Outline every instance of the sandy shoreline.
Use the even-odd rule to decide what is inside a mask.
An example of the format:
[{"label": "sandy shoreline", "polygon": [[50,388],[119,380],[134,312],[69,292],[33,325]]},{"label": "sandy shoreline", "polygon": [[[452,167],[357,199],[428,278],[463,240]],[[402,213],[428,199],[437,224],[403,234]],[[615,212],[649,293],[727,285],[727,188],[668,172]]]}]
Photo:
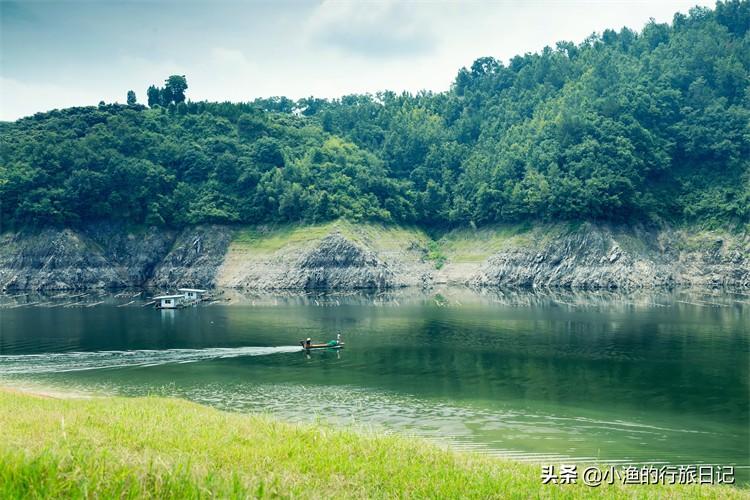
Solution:
[{"label": "sandy shoreline", "polygon": [[40,398],[55,399],[91,399],[104,396],[79,391],[58,389],[39,385],[15,384],[11,384],[0,382],[0,392],[15,394],[21,394]]}]

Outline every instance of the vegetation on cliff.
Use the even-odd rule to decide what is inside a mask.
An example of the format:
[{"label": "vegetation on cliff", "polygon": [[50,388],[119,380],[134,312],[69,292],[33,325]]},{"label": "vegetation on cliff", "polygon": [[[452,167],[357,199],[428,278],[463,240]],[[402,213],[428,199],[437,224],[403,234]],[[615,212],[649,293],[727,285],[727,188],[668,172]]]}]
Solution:
[{"label": "vegetation on cliff", "polygon": [[711,225],[745,224],[750,217],[750,0],[719,1],[714,9],[693,8],[688,15],[676,14],[671,24],[648,23],[639,33],[626,28],[592,35],[580,44],[564,41],[537,53],[513,57],[506,64],[488,56],[459,71],[450,90],[441,93],[352,95],[333,100],[271,98],[236,104],[185,101],[186,79],[174,74],[163,87],[149,89],[149,108],[134,103],[135,93],[128,97],[130,104],[56,110],[0,125],[0,217],[5,227],[30,225],[70,225],[89,220],[118,219],[129,223],[180,226],[198,223],[324,222],[342,217],[434,226],[546,220],[578,220],[699,222]]}]

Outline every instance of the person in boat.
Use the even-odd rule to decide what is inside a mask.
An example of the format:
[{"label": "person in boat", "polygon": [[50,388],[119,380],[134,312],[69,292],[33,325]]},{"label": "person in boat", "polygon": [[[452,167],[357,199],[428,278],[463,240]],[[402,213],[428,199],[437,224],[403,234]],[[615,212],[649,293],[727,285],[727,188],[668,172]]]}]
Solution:
[{"label": "person in boat", "polygon": [[339,332],[337,335],[337,338],[334,340],[329,341],[327,344],[330,347],[334,347],[339,346],[342,344],[341,335]]},{"label": "person in boat", "polygon": [[304,341],[300,341],[300,345],[306,350],[309,350],[313,348],[337,347],[343,345],[341,338],[341,334],[338,334],[336,339],[323,344],[312,344],[311,339],[312,338],[308,338]]}]

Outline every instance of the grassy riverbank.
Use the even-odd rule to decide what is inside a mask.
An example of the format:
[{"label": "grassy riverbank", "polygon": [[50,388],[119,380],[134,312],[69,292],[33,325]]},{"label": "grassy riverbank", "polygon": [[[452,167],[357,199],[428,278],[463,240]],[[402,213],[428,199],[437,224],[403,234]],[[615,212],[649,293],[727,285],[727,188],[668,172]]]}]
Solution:
[{"label": "grassy riverbank", "polygon": [[149,497],[166,498],[294,496],[299,497],[432,497],[436,498],[479,497],[595,496],[749,498],[747,491],[732,488],[641,486],[592,489],[581,485],[550,486],[541,484],[539,466],[447,451],[421,441],[402,437],[366,435],[325,426],[313,428],[283,423],[267,417],[230,414],[181,400],[150,398],[59,399],[0,390],[0,498],[41,497],[79,498]]}]

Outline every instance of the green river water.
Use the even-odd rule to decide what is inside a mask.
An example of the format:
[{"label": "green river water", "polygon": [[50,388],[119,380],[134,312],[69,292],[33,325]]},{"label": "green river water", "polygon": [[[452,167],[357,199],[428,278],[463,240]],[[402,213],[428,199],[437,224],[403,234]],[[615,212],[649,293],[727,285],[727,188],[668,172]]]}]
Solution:
[{"label": "green river water", "polygon": [[[0,384],[125,395],[157,394],[182,397],[231,411],[268,412],[288,420],[315,423],[318,419],[358,427],[417,435],[451,446],[540,463],[685,464],[735,465],[740,483],[750,481],[750,294],[743,292],[680,291],[624,294],[603,292],[571,293],[485,292],[449,288],[438,293],[242,295],[228,290],[219,301],[175,311],[162,311],[142,306],[148,293],[104,294],[0,295]],[[341,351],[302,352],[298,345],[299,339],[330,340],[340,331],[347,346]]]}]

